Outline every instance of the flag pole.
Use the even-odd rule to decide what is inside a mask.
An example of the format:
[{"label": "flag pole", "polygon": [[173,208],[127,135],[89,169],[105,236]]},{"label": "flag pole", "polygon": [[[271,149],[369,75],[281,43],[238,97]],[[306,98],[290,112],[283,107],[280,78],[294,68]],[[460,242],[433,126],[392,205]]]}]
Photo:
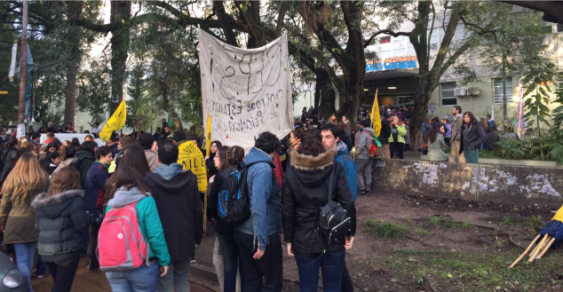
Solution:
[{"label": "flag pole", "polygon": [[28,15],[28,0],[23,0],[22,15],[22,34],[20,60],[20,73],[19,94],[18,117],[18,124],[23,124],[24,122],[25,103],[26,83],[27,78],[26,74],[27,72],[26,68],[27,46],[27,37]]}]

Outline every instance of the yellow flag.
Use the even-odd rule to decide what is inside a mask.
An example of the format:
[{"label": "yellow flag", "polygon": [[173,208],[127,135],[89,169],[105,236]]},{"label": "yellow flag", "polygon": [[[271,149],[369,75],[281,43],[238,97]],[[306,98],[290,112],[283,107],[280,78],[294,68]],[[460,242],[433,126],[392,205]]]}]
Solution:
[{"label": "yellow flag", "polygon": [[210,153],[211,141],[211,117],[208,113],[206,132],[206,157],[209,157]]},{"label": "yellow flag", "polygon": [[198,188],[201,193],[206,193],[208,184],[207,179],[207,173],[206,169],[205,162],[203,155],[199,148],[191,141],[187,141],[178,146],[179,154],[178,163],[182,165],[183,169],[192,171],[197,177]]},{"label": "yellow flag", "polygon": [[378,89],[376,89],[375,98],[374,96],[374,101],[371,113],[371,117],[372,127],[374,131],[375,135],[379,137],[382,126],[381,123],[381,119],[379,110],[378,99]]},{"label": "yellow flag", "polygon": [[562,222],[563,222],[563,207],[561,207],[556,213],[552,219],[552,221],[555,220]]},{"label": "yellow flag", "polygon": [[118,130],[122,129],[125,124],[127,114],[127,110],[126,106],[125,99],[123,99],[119,106],[110,118],[103,127],[99,134],[100,139],[104,142],[110,140],[112,132]]}]

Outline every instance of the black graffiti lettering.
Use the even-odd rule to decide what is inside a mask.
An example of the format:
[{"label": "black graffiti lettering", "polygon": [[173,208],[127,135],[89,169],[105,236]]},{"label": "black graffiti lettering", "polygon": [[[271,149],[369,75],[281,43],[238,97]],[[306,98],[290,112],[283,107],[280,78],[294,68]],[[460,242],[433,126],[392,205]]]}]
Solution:
[{"label": "black graffiti lettering", "polygon": [[[266,63],[267,71],[266,77],[264,82],[267,86],[272,87],[278,82],[281,75],[281,71],[283,67],[283,60],[281,43],[280,43],[273,46],[267,51],[266,56]],[[279,60],[279,63],[276,61]]]},{"label": "black graffiti lettering", "polygon": [[[230,94],[226,92],[223,85],[226,78],[229,78],[234,76],[235,74],[235,70],[232,66],[228,66],[225,70],[225,71],[227,74],[221,78],[220,87],[220,91],[223,97],[229,100],[234,98],[234,96],[228,95]],[[228,71],[231,71],[231,73],[228,73]]]}]

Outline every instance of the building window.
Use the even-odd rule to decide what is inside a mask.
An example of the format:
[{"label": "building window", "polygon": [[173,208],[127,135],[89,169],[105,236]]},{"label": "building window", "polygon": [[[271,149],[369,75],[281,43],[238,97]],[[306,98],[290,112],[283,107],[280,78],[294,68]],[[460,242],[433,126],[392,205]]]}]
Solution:
[{"label": "building window", "polygon": [[447,83],[442,83],[441,86],[441,102],[443,106],[450,105],[457,105],[457,99],[455,95],[454,94],[454,90],[456,86],[456,82],[449,82]]},{"label": "building window", "polygon": [[380,44],[384,44],[391,43],[391,37],[389,36],[385,36],[387,37],[381,37],[380,40]]},{"label": "building window", "polygon": [[[493,80],[493,88],[494,100],[495,104],[503,104],[503,78],[496,78],[494,79]],[[512,77],[506,77],[506,91],[507,101],[508,103],[513,102],[513,98]]]},{"label": "building window", "polygon": [[563,24],[557,24],[556,27],[556,31],[557,33],[562,32],[563,32]]}]

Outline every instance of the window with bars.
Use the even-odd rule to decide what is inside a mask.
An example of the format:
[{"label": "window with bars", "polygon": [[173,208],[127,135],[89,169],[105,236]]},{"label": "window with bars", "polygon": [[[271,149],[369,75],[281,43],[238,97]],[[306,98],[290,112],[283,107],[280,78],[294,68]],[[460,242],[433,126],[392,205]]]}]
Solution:
[{"label": "window with bars", "polygon": [[[503,102],[503,78],[494,78],[493,81],[493,88],[494,100],[495,104],[502,104]],[[513,96],[512,77],[506,77],[506,91],[507,101],[508,103],[513,102]]]},{"label": "window with bars", "polygon": [[454,94],[454,90],[456,86],[456,82],[449,82],[445,83],[441,83],[441,103],[443,106],[450,105],[457,105],[457,98]]}]

